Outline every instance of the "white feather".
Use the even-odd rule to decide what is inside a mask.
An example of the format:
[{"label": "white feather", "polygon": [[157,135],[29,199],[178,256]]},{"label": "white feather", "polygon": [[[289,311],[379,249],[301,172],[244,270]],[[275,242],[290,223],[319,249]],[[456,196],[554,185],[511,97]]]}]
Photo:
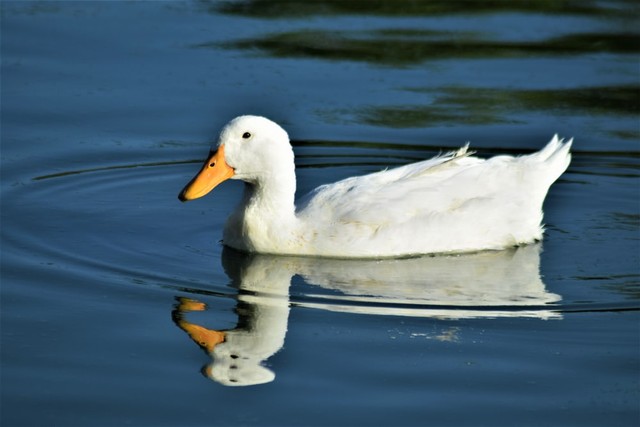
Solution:
[{"label": "white feather", "polygon": [[[298,208],[294,207],[295,173],[292,150],[285,132],[276,124],[262,117],[244,116],[233,121],[223,130],[219,144],[225,144],[227,163],[237,171],[233,178],[249,181],[244,199],[225,226],[224,243],[239,250],[264,253],[342,257],[390,257],[432,253],[468,252],[491,249],[495,250],[533,242],[542,238],[542,206],[550,185],[569,167],[571,140],[565,143],[555,135],[543,149],[533,154],[518,157],[502,155],[487,159],[475,158],[466,145],[459,150],[416,163],[363,176],[355,177],[319,187],[303,198]],[[253,135],[251,141],[242,141],[234,136],[248,131]]]}]

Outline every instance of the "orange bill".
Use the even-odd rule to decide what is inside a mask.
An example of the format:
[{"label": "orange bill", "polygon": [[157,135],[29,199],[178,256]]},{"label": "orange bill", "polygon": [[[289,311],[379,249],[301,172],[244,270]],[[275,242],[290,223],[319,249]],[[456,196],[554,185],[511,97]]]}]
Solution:
[{"label": "orange bill", "polygon": [[230,178],[234,175],[234,169],[229,166],[226,162],[224,154],[224,145],[220,145],[217,151],[213,152],[204,164],[201,170],[185,187],[179,195],[179,199],[183,202],[199,198],[205,195],[222,182]]},{"label": "orange bill", "polygon": [[178,326],[188,334],[192,340],[204,349],[210,352],[212,352],[217,344],[224,342],[226,338],[226,333],[222,331],[213,330],[182,320],[178,322]]}]

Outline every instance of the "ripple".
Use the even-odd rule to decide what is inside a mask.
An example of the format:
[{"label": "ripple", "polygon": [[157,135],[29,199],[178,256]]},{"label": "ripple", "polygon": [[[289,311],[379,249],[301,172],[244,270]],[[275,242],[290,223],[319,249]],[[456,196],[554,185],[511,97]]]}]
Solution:
[{"label": "ripple", "polygon": [[60,172],[56,173],[38,176],[33,178],[35,181],[47,179],[58,178],[74,175],[107,171],[122,169],[129,169],[147,167],[156,167],[196,163],[201,162],[198,160],[186,160],[184,161],[158,162],[140,163],[134,163],[130,164],[106,166]]},{"label": "ripple", "polygon": [[[540,274],[541,247],[536,245],[509,251],[484,253],[453,257],[426,257],[398,260],[356,261],[247,255],[224,251],[219,242],[224,220],[241,195],[237,185],[222,186],[215,190],[214,202],[203,201],[186,205],[177,202],[177,193],[202,160],[156,160],[151,161],[103,165],[36,175],[27,184],[6,190],[3,218],[12,218],[11,226],[2,229],[4,249],[10,248],[12,260],[62,266],[71,273],[92,281],[98,278],[114,283],[142,285],[183,293],[220,298],[253,298],[259,301],[284,300],[291,306],[348,313],[446,318],[507,317],[561,318],[564,314],[591,311],[638,310],[638,298],[617,298],[604,303],[582,302],[590,299],[574,296],[566,301],[559,287]],[[301,187],[314,187],[328,177],[335,179],[427,157],[440,151],[439,147],[316,141],[295,142]],[[595,156],[578,152],[574,155],[579,159],[563,179],[567,186],[588,167],[595,174],[585,177],[588,183],[593,183],[603,176],[629,177],[616,170],[637,170],[637,159],[616,154]],[[617,210],[615,215],[623,221],[626,229],[638,227],[636,214]],[[573,279],[584,283],[592,281],[589,275],[573,275]],[[317,174],[314,170],[331,170]]]}]

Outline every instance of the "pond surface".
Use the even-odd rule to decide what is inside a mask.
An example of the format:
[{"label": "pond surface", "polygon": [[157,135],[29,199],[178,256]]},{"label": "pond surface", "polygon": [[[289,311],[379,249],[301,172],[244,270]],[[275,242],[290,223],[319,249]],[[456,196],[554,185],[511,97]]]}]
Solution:
[{"label": "pond surface", "polygon": [[[2,2],[2,121],[1,422],[2,426],[401,425],[581,425],[637,425],[640,421],[640,61],[639,9],[636,2],[449,2],[396,1],[238,2]],[[575,139],[572,166],[552,187],[545,205],[546,232],[544,242],[508,251],[395,260],[355,261],[249,255],[226,250],[219,244],[223,223],[243,191],[239,182],[224,184],[206,198],[184,205],[177,201],[178,192],[198,168],[221,125],[243,113],[263,114],[282,124],[294,140],[300,195],[326,182],[420,160],[469,142],[480,156],[527,153],[542,147],[555,133]]]}]

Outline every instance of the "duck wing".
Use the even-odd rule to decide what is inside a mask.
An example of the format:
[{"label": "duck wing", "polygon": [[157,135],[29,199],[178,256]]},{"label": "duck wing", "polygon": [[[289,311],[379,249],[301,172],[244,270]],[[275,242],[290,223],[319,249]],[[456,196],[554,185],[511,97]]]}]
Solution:
[{"label": "duck wing", "polygon": [[570,161],[570,142],[564,143],[555,136],[541,151],[525,156],[497,156],[486,160],[475,157],[468,150],[468,146],[432,159],[359,177],[355,177],[319,187],[308,195],[297,213],[308,227],[314,230],[313,235],[361,246],[367,241],[385,250],[405,250],[409,253],[418,253],[459,250],[497,249],[541,239],[542,204],[550,186],[566,169]]},{"label": "duck wing", "polygon": [[358,177],[352,177],[330,184],[318,187],[302,199],[299,210],[299,216],[321,222],[327,221],[341,223],[369,223],[378,225],[389,221],[392,216],[396,222],[401,222],[411,216],[426,211],[440,211],[447,205],[446,198],[439,196],[441,185],[465,168],[485,161],[472,156],[467,144],[460,149],[423,161]]}]

